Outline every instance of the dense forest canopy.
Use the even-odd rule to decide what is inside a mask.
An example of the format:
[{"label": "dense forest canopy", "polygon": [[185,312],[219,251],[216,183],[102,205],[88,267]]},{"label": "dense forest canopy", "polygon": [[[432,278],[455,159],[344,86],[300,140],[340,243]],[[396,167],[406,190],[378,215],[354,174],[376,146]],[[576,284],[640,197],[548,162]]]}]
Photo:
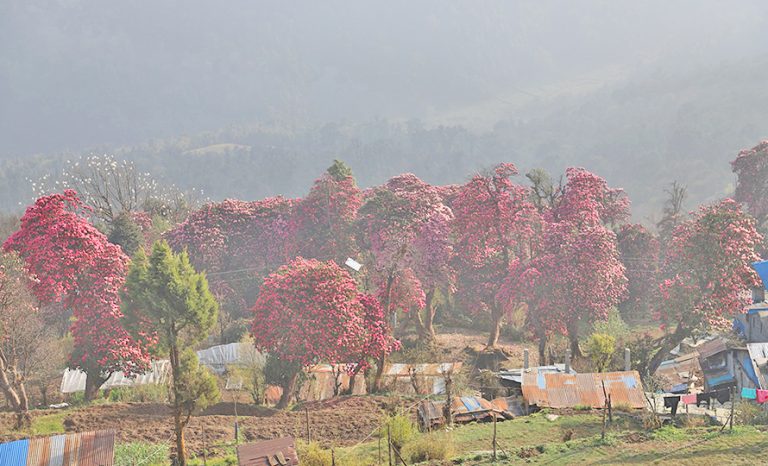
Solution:
[{"label": "dense forest canopy", "polygon": [[727,6],[718,2],[584,2],[488,3],[402,2],[270,3],[238,1],[220,5],[202,1],[93,4],[72,0],[54,2],[5,0],[0,11],[0,210],[20,209],[34,198],[28,181],[59,172],[65,161],[93,151],[117,153],[168,182],[201,189],[214,200],[229,197],[252,199],[278,194],[297,196],[336,157],[349,162],[363,187],[377,184],[398,173],[413,172],[433,183],[463,182],[466,174],[511,159],[524,171],[539,166],[556,173],[571,165],[584,166],[627,190],[634,202],[633,215],[642,222],[659,210],[664,186],[676,178],[689,187],[691,205],[717,198],[734,190],[727,159],[766,136],[768,89],[764,84],[768,63],[767,4],[754,0]]}]

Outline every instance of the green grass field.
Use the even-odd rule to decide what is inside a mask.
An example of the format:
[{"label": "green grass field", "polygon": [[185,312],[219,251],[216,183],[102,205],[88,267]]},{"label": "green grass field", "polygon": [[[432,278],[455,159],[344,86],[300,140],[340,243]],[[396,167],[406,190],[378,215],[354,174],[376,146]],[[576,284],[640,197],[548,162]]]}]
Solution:
[{"label": "green grass field", "polygon": [[[668,426],[652,432],[645,431],[637,418],[618,414],[609,430],[605,441],[601,440],[601,416],[593,414],[579,414],[559,417],[553,421],[547,420],[543,413],[496,424],[499,449],[497,464],[590,464],[601,465],[618,464],[723,465],[742,464],[747,465],[768,464],[768,433],[753,427],[736,427],[732,433],[727,430],[721,433],[719,426],[682,428]],[[436,464],[491,465],[493,424],[482,423],[457,427],[451,432],[455,453],[450,462]],[[374,440],[355,447],[338,449],[337,458],[348,460],[352,464],[378,464],[378,441]],[[383,464],[387,464],[386,447],[383,447]],[[564,441],[566,434],[570,435],[571,440]]]}]

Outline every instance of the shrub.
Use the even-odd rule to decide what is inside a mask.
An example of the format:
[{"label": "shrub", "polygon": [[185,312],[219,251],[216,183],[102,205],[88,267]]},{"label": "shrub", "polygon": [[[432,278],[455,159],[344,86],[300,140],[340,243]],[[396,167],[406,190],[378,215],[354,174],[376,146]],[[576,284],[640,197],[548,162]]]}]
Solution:
[{"label": "shrub", "polygon": [[142,442],[132,442],[130,443],[117,443],[115,446],[115,466],[132,466],[138,464],[145,464],[149,465],[156,464],[166,464],[170,455],[169,447],[165,444],[153,444]]},{"label": "shrub", "polygon": [[300,463],[303,466],[331,466],[335,463],[336,466],[350,466],[359,465],[360,463],[356,458],[352,457],[345,452],[336,452],[334,462],[334,456],[331,450],[323,448],[316,442],[307,443],[299,441],[296,445]]},{"label": "shrub", "polygon": [[624,322],[618,309],[614,308],[611,308],[608,313],[607,318],[604,320],[597,321],[593,324],[592,333],[611,335],[618,341],[626,341],[631,334],[629,326]]},{"label": "shrub", "polygon": [[744,425],[764,425],[768,424],[768,405],[764,404],[759,404],[748,402],[742,402],[737,404],[735,408],[734,421],[739,424]]},{"label": "shrub", "polygon": [[634,410],[629,403],[623,402],[621,403],[616,403],[612,405],[612,409],[619,412],[633,412]]},{"label": "shrub", "polygon": [[118,387],[114,388],[109,391],[109,401],[114,402],[148,402],[165,403],[169,401],[168,388],[165,384],[148,384],[146,385],[139,385],[132,387]]},{"label": "shrub", "polygon": [[594,368],[598,372],[602,372],[608,369],[613,355],[615,351],[616,339],[611,335],[599,333],[593,333],[587,341],[587,352]]},{"label": "shrub", "polygon": [[448,433],[442,432],[436,432],[419,436],[405,444],[401,452],[404,459],[410,464],[433,460],[449,460],[453,455],[455,450],[452,437]]},{"label": "shrub", "polygon": [[388,427],[389,429],[392,443],[396,448],[401,449],[404,445],[418,434],[418,429],[415,423],[408,417],[402,414],[396,414],[394,415],[385,417],[385,418],[379,431],[379,436],[386,440],[387,436]]}]

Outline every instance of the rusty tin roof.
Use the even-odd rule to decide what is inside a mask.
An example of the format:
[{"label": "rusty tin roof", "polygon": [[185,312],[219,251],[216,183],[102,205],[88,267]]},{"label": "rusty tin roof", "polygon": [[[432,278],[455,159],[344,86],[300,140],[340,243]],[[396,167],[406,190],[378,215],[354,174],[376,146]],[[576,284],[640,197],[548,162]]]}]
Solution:
[{"label": "rusty tin roof", "polygon": [[638,409],[643,408],[645,404],[641,380],[638,371],[575,374],[553,373],[542,373],[534,370],[524,373],[522,387],[523,395],[529,404],[536,405],[540,407],[565,408],[571,408],[577,406],[589,406],[593,408],[601,408],[606,404],[602,386],[604,381],[606,391],[611,397],[613,405],[626,405]]},{"label": "rusty tin roof", "polygon": [[112,466],[114,461],[114,454],[115,432],[111,430],[69,434],[50,437],[28,439],[8,443],[0,444],[0,460],[3,465],[50,466]]},{"label": "rusty tin roof", "polygon": [[243,466],[297,466],[299,462],[293,437],[285,437],[238,446],[237,449],[238,465]]}]

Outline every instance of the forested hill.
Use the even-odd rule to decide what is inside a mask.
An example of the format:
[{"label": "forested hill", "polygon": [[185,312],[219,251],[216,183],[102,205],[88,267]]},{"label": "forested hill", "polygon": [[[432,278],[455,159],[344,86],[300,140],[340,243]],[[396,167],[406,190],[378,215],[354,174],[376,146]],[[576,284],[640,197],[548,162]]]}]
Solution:
[{"label": "forested hill", "polygon": [[[607,178],[611,185],[624,187],[631,196],[635,218],[644,222],[659,209],[665,185],[677,179],[690,187],[689,207],[727,195],[734,185],[729,163],[740,149],[755,145],[760,139],[768,137],[768,59],[728,62],[683,73],[670,72],[663,66],[584,94],[533,98],[514,107],[514,113],[502,115],[492,130],[467,129],[461,126],[442,126],[431,120],[407,121],[372,119],[364,123],[337,123],[289,128],[277,126],[246,126],[121,148],[102,146],[94,149],[99,152],[111,152],[136,161],[140,166],[169,183],[202,189],[212,199],[232,198],[253,199],[276,194],[302,195],[334,158],[341,158],[352,166],[361,185],[371,186],[399,173],[412,171],[432,183],[460,182],[467,174],[500,161],[513,161],[523,171],[540,166],[557,174],[570,165],[583,166]],[[33,198],[27,178],[34,179],[46,173],[57,173],[64,160],[77,157],[79,152],[53,156],[39,156],[7,160],[0,165],[0,209],[18,209]],[[499,110],[470,106],[455,113],[470,119],[473,112],[486,116]]]}]

